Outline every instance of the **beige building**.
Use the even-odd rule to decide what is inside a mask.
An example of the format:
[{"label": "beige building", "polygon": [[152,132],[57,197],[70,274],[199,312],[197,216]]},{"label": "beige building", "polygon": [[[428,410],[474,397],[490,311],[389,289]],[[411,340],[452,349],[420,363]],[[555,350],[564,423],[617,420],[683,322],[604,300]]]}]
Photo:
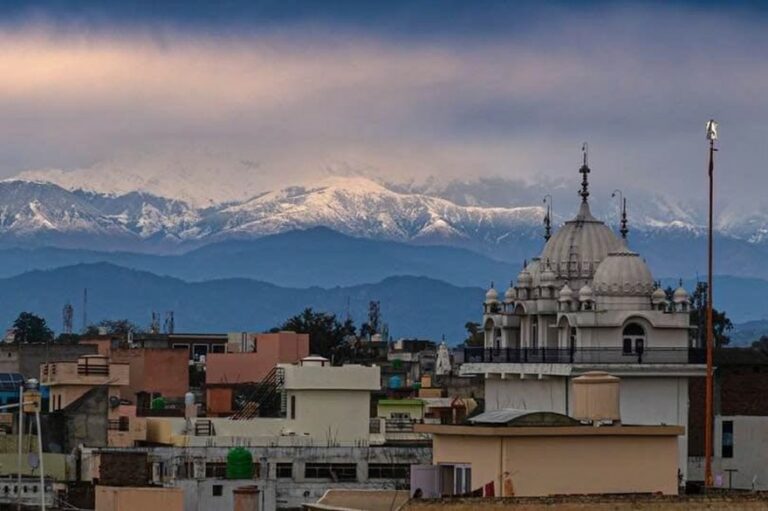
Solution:
[{"label": "beige building", "polygon": [[184,495],[182,490],[177,488],[145,487],[113,487],[96,485],[95,490],[95,510],[100,511],[128,511],[143,510],[184,511]]},{"label": "beige building", "polygon": [[278,416],[266,417],[239,415],[217,418],[196,418],[189,421],[183,418],[149,418],[147,422],[147,441],[179,446],[218,446],[241,445],[244,441],[251,445],[297,445],[350,446],[370,444],[370,409],[371,392],[380,389],[380,368],[357,365],[331,366],[318,357],[306,357],[298,365],[278,364],[273,391],[280,401],[281,411]]},{"label": "beige building", "polygon": [[485,496],[536,496],[582,494],[660,493],[675,496],[678,491],[678,437],[684,433],[684,428],[677,426],[630,426],[621,424],[620,403],[620,379],[603,372],[590,372],[574,379],[573,417],[553,412],[505,409],[488,411],[469,419],[470,425],[417,425],[417,431],[433,434],[433,467],[420,467],[412,473],[411,490],[421,489],[424,496],[464,495],[479,491]]},{"label": "beige building", "polygon": [[81,397],[92,388],[99,386],[108,386],[110,398],[120,399],[120,387],[129,385],[129,363],[111,363],[108,357],[100,355],[86,355],[78,358],[76,362],[53,362],[41,364],[40,369],[40,384],[50,387],[49,411],[53,412],[64,408]]},{"label": "beige building", "polygon": [[560,494],[642,493],[678,494],[677,438],[685,432],[681,426],[615,426],[597,427],[580,425],[554,426],[544,424],[557,414],[547,411],[540,426],[516,426],[512,420],[509,426],[464,426],[424,424],[416,426],[417,431],[433,434],[433,464],[438,467],[439,487],[442,495],[464,494],[493,485],[494,494],[500,496],[542,496]]}]

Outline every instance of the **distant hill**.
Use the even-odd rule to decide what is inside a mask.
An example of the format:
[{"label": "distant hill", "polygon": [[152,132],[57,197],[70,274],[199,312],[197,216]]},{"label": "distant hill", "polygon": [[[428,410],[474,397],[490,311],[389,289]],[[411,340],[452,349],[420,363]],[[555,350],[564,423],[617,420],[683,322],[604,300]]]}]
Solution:
[{"label": "distant hill", "polygon": [[311,287],[306,289],[286,288],[248,279],[227,279],[193,283],[102,263],[75,265],[52,270],[30,272],[17,276],[0,280],[0,325],[10,325],[20,311],[29,311],[44,316],[55,330],[61,331],[61,307],[69,301],[75,308],[75,328],[80,329],[82,290],[88,288],[88,318],[91,323],[107,318],[127,318],[140,325],[148,325],[152,311],[175,311],[176,331],[217,332],[249,330],[262,331],[278,325],[285,319],[307,307],[335,313],[344,318],[349,304],[349,312],[358,325],[365,319],[369,300],[380,300],[383,319],[388,325],[393,336],[415,336],[439,340],[443,334],[450,343],[463,341],[465,321],[479,320],[484,290],[478,287],[459,287],[424,277],[389,277],[378,283],[326,289]]},{"label": "distant hill", "polygon": [[520,266],[502,262],[465,249],[443,246],[419,246],[396,242],[356,238],[319,227],[307,230],[293,231],[252,240],[226,241],[209,245],[181,255],[162,256],[124,252],[105,252],[44,247],[31,249],[12,248],[0,250],[0,276],[11,276],[35,269],[49,269],[82,263],[107,262],[126,267],[193,281],[227,278],[250,278],[284,286],[296,287],[352,285],[379,281],[391,276],[402,275],[424,276],[457,285],[487,286],[492,279],[504,287],[519,272]]}]

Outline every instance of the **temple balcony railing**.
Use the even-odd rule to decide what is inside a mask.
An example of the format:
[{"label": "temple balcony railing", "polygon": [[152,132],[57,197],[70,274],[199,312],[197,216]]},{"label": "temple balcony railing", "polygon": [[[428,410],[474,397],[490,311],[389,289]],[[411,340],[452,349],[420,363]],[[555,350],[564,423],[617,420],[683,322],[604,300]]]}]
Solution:
[{"label": "temple balcony railing", "polygon": [[593,364],[597,365],[608,364],[704,364],[706,360],[705,350],[701,348],[666,348],[662,347],[646,348],[640,352],[633,351],[629,352],[621,348],[604,348],[590,347],[570,349],[566,348],[501,348],[467,347],[464,351],[464,363],[537,363],[560,364]]}]

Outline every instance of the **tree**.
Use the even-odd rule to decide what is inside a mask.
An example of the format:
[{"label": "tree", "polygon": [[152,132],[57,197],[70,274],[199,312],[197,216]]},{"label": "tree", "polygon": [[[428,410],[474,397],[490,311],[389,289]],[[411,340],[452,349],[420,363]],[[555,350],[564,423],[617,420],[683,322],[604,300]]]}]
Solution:
[{"label": "tree", "polygon": [[[706,319],[707,297],[707,283],[703,282],[698,282],[691,297],[691,317],[690,324],[698,327],[697,332],[698,346],[705,346],[706,340]],[[733,328],[733,324],[724,311],[719,311],[713,308],[713,315],[714,343],[716,347],[725,346],[730,342],[730,338],[728,334]]]},{"label": "tree", "polygon": [[762,335],[759,340],[752,342],[752,348],[757,350],[766,355],[768,355],[768,335]]},{"label": "tree", "polygon": [[126,319],[119,319],[115,320],[103,320],[96,324],[87,326],[84,336],[94,336],[99,335],[99,330],[104,329],[107,335],[126,337],[130,333],[140,333],[141,329],[136,325]]},{"label": "tree", "polygon": [[53,332],[47,325],[45,319],[28,312],[21,312],[13,324],[14,332],[14,342],[19,343],[47,342],[53,340]]},{"label": "tree", "polygon": [[465,323],[464,327],[467,330],[468,336],[465,340],[465,344],[468,346],[484,346],[484,334],[479,323],[470,321],[470,322]]},{"label": "tree", "polygon": [[356,330],[351,320],[340,323],[334,314],[329,313],[315,312],[310,308],[306,308],[300,313],[288,319],[278,329],[308,334],[310,339],[310,352],[329,358],[333,358],[334,350],[346,337],[355,335]]}]

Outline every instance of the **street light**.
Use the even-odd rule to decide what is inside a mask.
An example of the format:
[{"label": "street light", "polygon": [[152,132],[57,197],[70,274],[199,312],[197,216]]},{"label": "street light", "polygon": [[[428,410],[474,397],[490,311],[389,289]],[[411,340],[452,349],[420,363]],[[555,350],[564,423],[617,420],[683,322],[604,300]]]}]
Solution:
[{"label": "street light", "polygon": [[706,416],[705,425],[705,487],[709,488],[713,485],[712,470],[713,412],[713,349],[714,345],[713,318],[713,218],[714,190],[713,186],[714,176],[714,154],[715,150],[714,143],[718,138],[718,123],[711,118],[706,124],[706,136],[709,141],[709,165],[708,169],[709,185],[708,238],[708,273],[706,319],[706,395],[705,412]]}]

